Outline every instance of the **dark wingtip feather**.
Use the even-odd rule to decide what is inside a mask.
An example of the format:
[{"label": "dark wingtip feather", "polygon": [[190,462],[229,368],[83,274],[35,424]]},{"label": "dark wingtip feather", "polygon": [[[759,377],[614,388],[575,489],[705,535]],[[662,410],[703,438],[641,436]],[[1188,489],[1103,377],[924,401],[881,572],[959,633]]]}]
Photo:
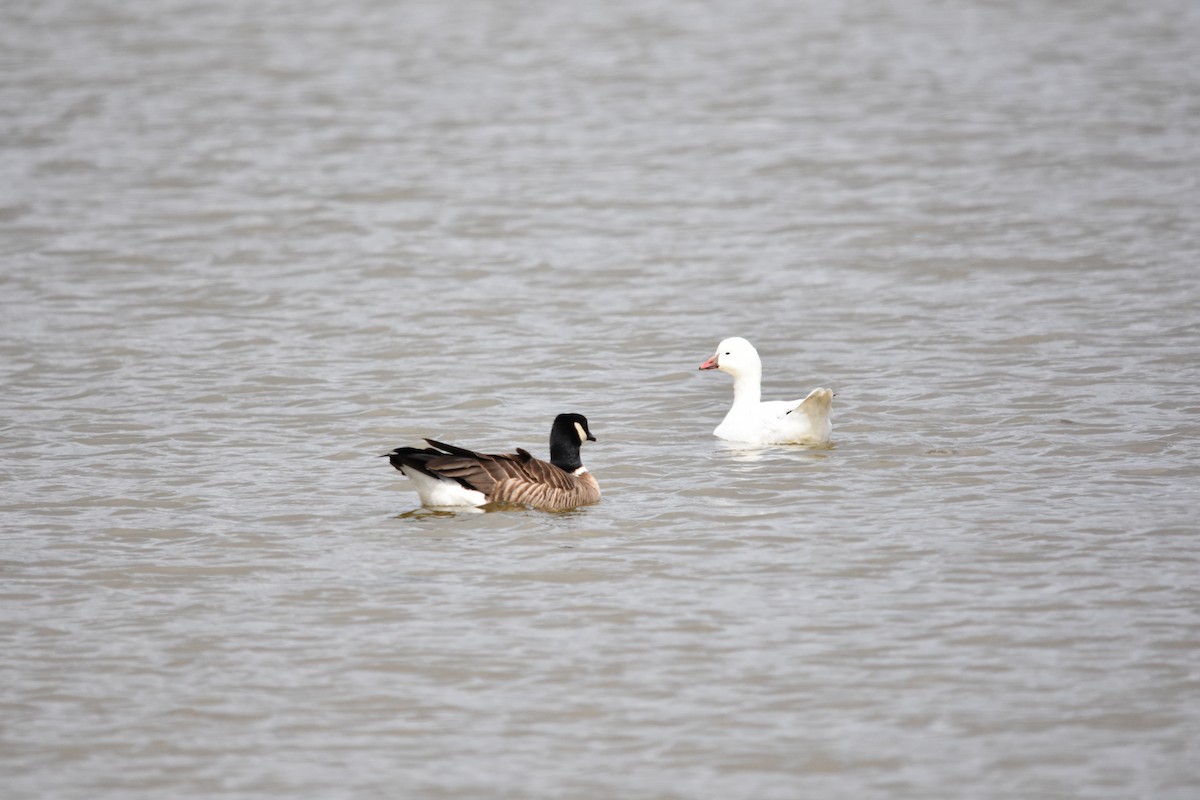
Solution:
[{"label": "dark wingtip feather", "polygon": [[453,445],[426,438],[425,441],[432,446],[443,453],[471,459],[490,459],[489,455],[473,451]]},{"label": "dark wingtip feather", "polygon": [[435,450],[410,447],[399,447],[390,453],[385,454],[394,468],[403,471],[403,467],[410,467],[426,474],[433,475],[428,468],[428,462],[432,459],[443,455]]}]

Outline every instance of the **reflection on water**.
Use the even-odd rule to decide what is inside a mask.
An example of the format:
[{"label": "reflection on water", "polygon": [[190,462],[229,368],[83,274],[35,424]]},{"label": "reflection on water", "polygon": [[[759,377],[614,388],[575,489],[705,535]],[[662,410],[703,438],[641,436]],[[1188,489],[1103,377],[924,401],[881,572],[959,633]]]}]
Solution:
[{"label": "reflection on water", "polygon": [[836,436],[828,443],[817,445],[763,445],[728,441],[717,439],[712,440],[714,452],[727,456],[731,461],[754,462],[766,460],[777,460],[781,462],[800,459],[821,459],[837,448]]},{"label": "reflection on water", "polygon": [[[4,538],[1,764],[6,798],[353,797],[1190,797],[1195,791],[1197,546],[1196,257],[1194,90],[1200,13],[1193,3],[1022,4],[566,3],[550,6],[306,1],[299,5],[165,2],[146,14],[125,5],[50,2],[0,11],[6,132],[0,152],[0,349]],[[432,435],[495,453],[521,446],[544,458],[545,419],[564,408],[587,414],[603,443],[584,454],[604,500],[570,513],[453,513],[417,508],[417,493],[377,453]],[[835,386],[834,441],[828,448],[726,444],[710,434],[728,409],[729,387],[694,370],[716,340],[747,336],[768,363],[766,397],[802,396],[814,385]]]}]

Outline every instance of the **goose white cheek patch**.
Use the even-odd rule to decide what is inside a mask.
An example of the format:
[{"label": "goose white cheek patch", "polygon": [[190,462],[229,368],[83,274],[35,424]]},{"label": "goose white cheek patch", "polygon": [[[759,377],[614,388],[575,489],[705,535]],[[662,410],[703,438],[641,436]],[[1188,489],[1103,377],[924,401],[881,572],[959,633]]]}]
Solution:
[{"label": "goose white cheek patch", "polygon": [[580,440],[582,442],[587,440],[587,435],[583,427],[579,422],[575,422],[574,425]]}]

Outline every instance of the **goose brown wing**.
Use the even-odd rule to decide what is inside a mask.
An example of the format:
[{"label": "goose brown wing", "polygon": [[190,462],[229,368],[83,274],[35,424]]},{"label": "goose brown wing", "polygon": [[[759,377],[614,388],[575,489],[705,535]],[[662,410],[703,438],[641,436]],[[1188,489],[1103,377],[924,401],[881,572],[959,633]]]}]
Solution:
[{"label": "goose brown wing", "polygon": [[599,501],[598,490],[593,492],[595,485],[594,480],[584,481],[552,464],[533,457],[525,451],[519,449],[516,457],[522,474],[497,483],[491,496],[494,501],[521,503],[544,509],[566,509]]},{"label": "goose brown wing", "polygon": [[551,464],[541,461],[522,449],[518,449],[516,454],[485,454],[428,439],[427,443],[446,454],[430,459],[427,466],[430,471],[442,477],[453,479],[470,488],[478,490],[493,500],[505,501],[504,497],[495,496],[497,484],[521,484],[553,482],[556,487],[565,479],[572,477]]},{"label": "goose brown wing", "polygon": [[549,462],[536,458],[523,449],[518,448],[514,459],[520,468],[525,480],[552,488],[565,490],[573,488],[575,484],[575,477],[571,474]]},{"label": "goose brown wing", "polygon": [[425,440],[441,453],[426,462],[427,470],[440,477],[452,479],[469,488],[477,490],[490,497],[497,481],[503,480],[507,475],[506,471],[496,465],[497,456],[479,453],[429,439]]},{"label": "goose brown wing", "polygon": [[430,472],[455,480],[486,495],[490,501],[524,504],[546,509],[565,509],[599,501],[599,493],[594,480],[583,480],[550,463],[534,457],[522,448],[511,454],[484,454],[427,439],[429,444],[445,454],[428,460],[427,466]]}]

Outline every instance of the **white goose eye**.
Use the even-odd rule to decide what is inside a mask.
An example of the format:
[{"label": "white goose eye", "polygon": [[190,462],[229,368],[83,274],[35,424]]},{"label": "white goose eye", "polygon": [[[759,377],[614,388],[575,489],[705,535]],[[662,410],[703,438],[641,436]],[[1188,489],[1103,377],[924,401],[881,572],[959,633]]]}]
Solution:
[{"label": "white goose eye", "polygon": [[587,435],[583,427],[579,422],[575,422],[574,425],[578,436],[581,442],[586,441],[587,439]]}]

